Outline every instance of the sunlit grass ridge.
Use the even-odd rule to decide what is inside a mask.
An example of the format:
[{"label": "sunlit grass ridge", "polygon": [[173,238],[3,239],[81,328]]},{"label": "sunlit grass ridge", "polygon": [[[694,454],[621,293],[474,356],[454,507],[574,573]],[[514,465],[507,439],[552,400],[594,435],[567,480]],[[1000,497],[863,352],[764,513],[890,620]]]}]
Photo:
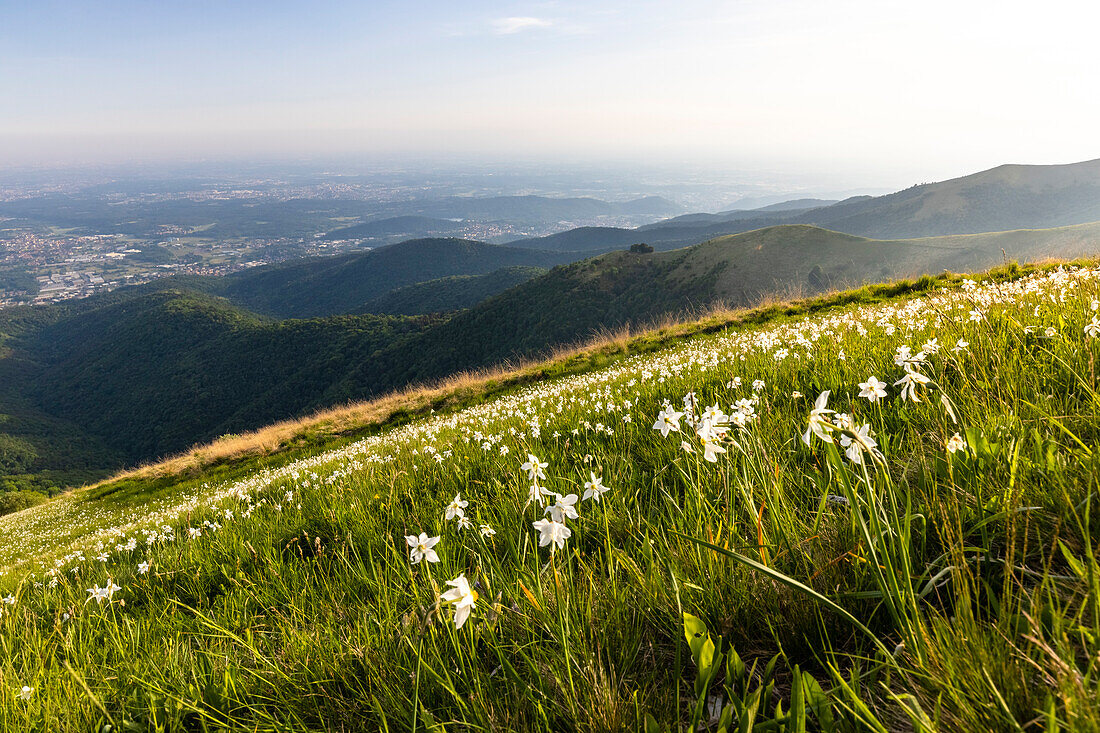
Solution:
[{"label": "sunlit grass ridge", "polygon": [[102,723],[166,729],[235,726],[259,730],[454,727],[506,730],[720,727],[745,730],[753,721],[780,729],[936,729],[1095,728],[1100,622],[1100,571],[1095,560],[1098,408],[1095,374],[1100,267],[1063,267],[933,292],[922,297],[828,310],[814,316],[696,338],[592,372],[534,384],[462,411],[431,416],[332,450],[226,482],[195,480],[148,495],[77,494],[0,520],[3,597],[0,720],[11,726],[82,730]]}]

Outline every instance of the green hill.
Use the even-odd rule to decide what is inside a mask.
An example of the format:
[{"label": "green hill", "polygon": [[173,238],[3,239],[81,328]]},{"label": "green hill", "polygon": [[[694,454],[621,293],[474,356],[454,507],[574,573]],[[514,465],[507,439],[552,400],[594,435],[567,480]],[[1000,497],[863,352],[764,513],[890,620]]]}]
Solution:
[{"label": "green hill", "polygon": [[517,266],[502,268],[483,275],[458,275],[405,286],[370,300],[362,306],[362,311],[367,313],[401,315],[420,315],[455,311],[471,307],[492,296],[546,273],[546,268]]},{"label": "green hill", "polygon": [[[969,282],[951,274],[688,324],[676,335],[651,333],[514,373],[461,383],[411,412],[401,404],[329,442],[183,471],[157,466],[0,518],[1,730],[502,731],[958,731],[1097,730],[1100,639],[1097,485],[1100,431],[1094,358],[1100,348],[1100,273],[1095,260],[1082,267],[1005,267]],[[210,312],[223,329],[264,325],[242,314]],[[186,302],[172,308],[193,313],[216,305]]]},{"label": "green hill", "polygon": [[[191,291],[166,290],[152,293],[139,292],[59,314],[49,322],[12,332],[0,365],[5,377],[0,393],[0,411],[8,415],[0,431],[31,446],[36,457],[8,470],[13,475],[39,472],[76,479],[120,465],[131,464],[185,448],[195,443],[349,399],[352,395],[341,392],[341,377],[377,351],[431,325],[431,320],[372,315],[340,316],[327,319],[276,321],[244,311],[219,298]],[[109,445],[96,456],[91,451]]]},{"label": "green hill", "polygon": [[963,271],[992,267],[1008,259],[1024,261],[1052,257],[1069,258],[1100,254],[1100,223],[1072,227],[910,240],[873,240],[807,226],[779,226],[725,237],[678,250],[641,254],[618,251],[561,267],[477,305],[405,343],[380,354],[377,361],[359,366],[356,383],[364,385],[386,380],[386,374],[402,371],[416,379],[434,379],[454,370],[545,354],[549,345],[575,342],[605,329],[643,325],[670,314],[697,311],[717,303],[739,307],[755,304],[764,296],[797,297],[832,289],[950,270]]},{"label": "green hill", "polygon": [[717,239],[681,251],[655,254],[657,261],[677,262],[669,277],[676,282],[690,283],[698,273],[722,268],[714,283],[714,296],[734,305],[747,305],[765,294],[815,292],[828,288],[845,287],[945,271],[969,271],[987,269],[1009,260],[1032,261],[1039,259],[1090,256],[1100,252],[1100,222],[1042,230],[1023,230],[900,240],[874,240],[803,225],[785,225]]},{"label": "green hill", "polygon": [[1100,159],[1065,165],[1006,165],[947,181],[923,184],[884,196],[859,196],[835,203],[807,200],[783,205],[714,214],[690,214],[632,229],[609,227],[587,227],[548,236],[515,241],[511,245],[552,250],[579,250],[597,253],[623,247],[636,242],[645,242],[659,249],[673,249],[717,237],[783,224],[808,224],[855,235],[885,239],[899,239],[1068,226],[1100,221]]},{"label": "green hill", "polygon": [[919,185],[890,195],[844,202],[803,214],[795,220],[799,223],[809,223],[860,235],[894,239],[1009,230],[1022,228],[1037,229],[1100,221],[1100,159],[1065,165],[1003,165],[989,170],[942,182]]},{"label": "green hill", "polygon": [[573,253],[554,253],[487,244],[475,241],[455,239],[418,239],[361,253],[294,261],[245,271],[211,283],[209,287],[215,292],[250,310],[284,318],[305,318],[346,313],[364,312],[369,301],[397,288],[439,278],[461,275],[481,275],[506,267],[549,267],[576,259]]}]

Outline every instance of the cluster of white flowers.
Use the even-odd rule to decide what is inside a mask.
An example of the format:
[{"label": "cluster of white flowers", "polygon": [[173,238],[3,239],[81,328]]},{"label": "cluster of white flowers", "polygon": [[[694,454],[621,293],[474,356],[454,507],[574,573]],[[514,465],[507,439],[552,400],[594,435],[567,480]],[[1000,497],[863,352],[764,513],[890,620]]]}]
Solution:
[{"label": "cluster of white flowers", "polygon": [[[600,371],[532,385],[457,413],[434,415],[336,449],[230,482],[152,496],[144,506],[91,499],[76,493],[0,519],[0,574],[20,570],[34,588],[51,588],[65,582],[107,581],[87,589],[91,600],[110,601],[120,589],[111,577],[126,581],[111,564],[118,562],[144,576],[151,569],[150,559],[133,555],[177,542],[205,541],[225,524],[251,519],[258,511],[281,512],[298,506],[302,492],[324,492],[346,480],[401,463],[413,475],[426,476],[470,455],[454,452],[455,446],[467,444],[491,461],[502,455],[526,455],[521,467],[529,483],[526,508],[534,505],[542,513],[533,523],[541,547],[565,548],[583,501],[599,503],[608,489],[595,471],[589,473],[582,495],[552,491],[547,463],[529,452],[534,440],[578,447],[589,441],[609,441],[633,430],[640,419],[638,385],[695,384],[713,378],[730,390],[752,389],[703,408],[690,391],[679,410],[666,401],[652,426],[665,437],[675,432],[685,449],[715,463],[781,395],[760,377],[730,375],[739,364],[754,356],[780,368],[815,358],[858,359],[855,348],[846,355],[835,346],[851,335],[900,338],[921,347],[898,346],[894,361],[902,373],[896,382],[902,402],[923,403],[935,385],[926,372],[941,359],[968,357],[970,344],[959,338],[951,348],[939,345],[943,325],[996,318],[999,309],[1025,309],[1027,314],[1051,310],[1051,322],[1059,322],[1052,306],[1072,302],[1078,286],[1100,280],[1100,269],[1061,268],[1007,282],[981,284],[967,280],[962,287],[911,299],[842,310],[812,318],[751,329],[733,330],[713,338],[691,340],[655,354],[632,356]],[[812,406],[804,439],[836,440],[853,462],[881,457],[870,424],[828,408],[830,393],[824,390]],[[461,574],[441,598],[455,603],[457,623],[465,621],[476,606],[476,593]],[[420,532],[405,537],[412,564],[439,562],[440,539]],[[444,518],[463,530],[478,526],[467,515],[470,503],[459,495],[444,509]],[[859,384],[858,396],[877,406],[888,396],[888,383],[872,375]],[[1090,321],[1082,327],[1085,338],[1100,338],[1099,304],[1089,297]],[[944,443],[950,453],[966,448],[958,433]],[[1042,332],[1052,339],[1070,331],[1050,325]],[[480,523],[480,534],[488,539],[497,531]],[[12,601],[19,599],[27,585],[19,584]],[[181,518],[206,517],[193,525]]]}]

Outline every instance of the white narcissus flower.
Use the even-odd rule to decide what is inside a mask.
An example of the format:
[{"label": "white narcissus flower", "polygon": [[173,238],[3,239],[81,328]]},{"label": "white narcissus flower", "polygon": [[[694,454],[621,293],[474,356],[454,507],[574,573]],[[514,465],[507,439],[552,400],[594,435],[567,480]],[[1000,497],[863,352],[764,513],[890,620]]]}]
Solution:
[{"label": "white narcissus flower", "polygon": [[726,425],[729,421],[729,417],[720,407],[716,402],[704,410],[701,416],[702,420],[706,421],[710,424],[716,426]]},{"label": "white narcissus flower", "polygon": [[704,451],[703,456],[706,461],[716,463],[718,454],[728,452],[715,439],[705,438],[702,440]]},{"label": "white narcissus flower", "polygon": [[565,524],[551,520],[542,519],[533,523],[533,527],[540,533],[539,542],[540,547],[551,545],[552,552],[556,549],[564,548],[566,540],[571,536],[572,532]]},{"label": "white narcissus flower", "polygon": [[863,461],[863,453],[877,454],[877,443],[872,437],[869,423],[865,424],[857,429],[853,429],[851,434],[846,433],[840,437],[840,445],[846,449],[845,454],[854,464],[861,465]]},{"label": "white narcissus flower", "polygon": [[702,441],[717,440],[725,436],[729,430],[729,416],[721,412],[717,417],[705,416],[700,420],[696,428],[696,433]]},{"label": "white narcissus flower", "polygon": [[592,472],[590,472],[590,479],[583,484],[585,490],[582,499],[586,501],[590,499],[598,503],[602,495],[610,489],[602,484],[602,477],[598,477]]},{"label": "white narcissus flower", "polygon": [[652,429],[661,431],[662,437],[667,437],[670,432],[680,432],[680,421],[684,413],[675,411],[670,405],[659,413]]},{"label": "white narcissus flower", "polygon": [[873,375],[865,382],[859,384],[861,391],[858,396],[866,398],[872,403],[878,402],[888,394],[885,389],[887,383],[880,381]]},{"label": "white narcissus flower", "polygon": [[965,450],[967,446],[965,439],[962,438],[960,434],[957,432],[947,440],[945,446],[947,451],[952,454],[960,450]]},{"label": "white narcissus flower", "polygon": [[34,687],[23,685],[18,694],[18,698],[22,700],[29,700],[32,696],[34,691]]},{"label": "white narcissus flower", "polygon": [[930,379],[919,372],[907,370],[905,374],[901,379],[894,383],[894,386],[902,386],[901,394],[901,398],[904,402],[907,398],[916,403],[921,402],[916,390],[918,386],[930,383]]},{"label": "white narcissus flower", "polygon": [[440,562],[439,558],[436,552],[433,548],[441,540],[440,536],[430,537],[422,531],[419,536],[415,535],[406,536],[405,539],[410,548],[409,552],[410,556],[410,560],[412,564],[417,564],[424,560],[428,562]]},{"label": "white narcissus flower", "polygon": [[142,561],[138,566],[138,574],[146,574],[150,568],[150,564],[146,561]]},{"label": "white narcissus flower", "polygon": [[496,535],[496,531],[492,527],[486,524],[481,524],[479,530],[481,536],[488,538]]},{"label": "white narcissus flower", "polygon": [[576,494],[571,494],[564,496],[558,494],[554,494],[556,500],[554,504],[547,506],[544,513],[549,514],[552,520],[560,523],[564,522],[566,518],[573,519],[580,517],[575,508],[578,498]]},{"label": "white narcissus flower", "polygon": [[1091,338],[1096,338],[1100,333],[1100,321],[1094,316],[1088,324],[1084,328],[1084,333]]},{"label": "white narcissus flower", "polygon": [[528,454],[528,461],[521,465],[521,469],[527,472],[530,480],[535,481],[542,479],[547,479],[543,469],[549,466],[547,462],[541,462],[537,457],[532,454]]},{"label": "white narcissus flower", "polygon": [[459,493],[446,508],[445,513],[445,518],[449,520],[463,517],[465,513],[464,510],[468,505],[468,501],[462,500]]},{"label": "white narcissus flower", "polygon": [[478,595],[470,586],[464,574],[461,574],[453,580],[445,581],[452,589],[440,595],[442,600],[449,603],[454,603],[455,609],[454,621],[456,629],[461,629],[475,607]]},{"label": "white narcissus flower", "polygon": [[88,600],[95,600],[100,604],[104,599],[109,601],[113,598],[113,594],[121,588],[115,584],[109,577],[107,583],[101,588],[97,586],[93,586],[93,588],[87,589],[87,593],[91,594]]},{"label": "white narcissus flower", "polygon": [[524,508],[534,503],[542,507],[543,503],[544,490],[539,486],[537,482],[534,482],[529,489],[528,494],[528,499]]},{"label": "white narcissus flower", "polygon": [[836,429],[828,416],[835,413],[830,409],[825,408],[830,394],[830,390],[824,390],[818,397],[810,414],[808,428],[801,438],[806,445],[810,445],[810,434],[816,435],[825,442],[834,442],[830,433]]}]

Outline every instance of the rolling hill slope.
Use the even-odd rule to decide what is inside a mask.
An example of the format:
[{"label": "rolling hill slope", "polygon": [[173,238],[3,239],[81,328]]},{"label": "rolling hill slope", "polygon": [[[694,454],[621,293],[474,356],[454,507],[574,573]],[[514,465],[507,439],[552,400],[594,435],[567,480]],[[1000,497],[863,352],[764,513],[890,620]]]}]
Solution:
[{"label": "rolling hill slope", "polygon": [[461,275],[481,275],[506,267],[549,267],[576,259],[578,254],[545,252],[457,239],[420,239],[412,240],[362,253],[294,261],[245,271],[209,284],[212,291],[250,310],[284,318],[305,318],[366,311],[367,302],[397,288],[439,278]]},{"label": "rolling hill slope", "polygon": [[357,362],[371,359],[374,353],[431,324],[430,320],[367,315],[308,320],[275,321],[244,311],[219,298],[193,292],[168,290],[135,297],[70,316],[12,341],[13,355],[1,363],[17,358],[23,366],[5,385],[4,393],[32,401],[36,409],[81,428],[86,435],[111,446],[128,464],[182,449],[198,440],[206,440],[352,397],[340,391],[340,380]]},{"label": "rolling hill slope", "polygon": [[[649,333],[513,373],[466,381],[408,411],[399,405],[322,444],[244,455],[219,463],[151,467],[0,518],[0,595],[3,599],[0,730],[343,730],[698,731],[711,721],[780,732],[1097,730],[1100,572],[1094,517],[1100,431],[1093,370],[1099,333],[1100,271],[1093,260],[1085,267],[1007,268],[973,277],[946,276],[854,293],[688,324],[672,334]],[[267,433],[241,438],[262,445]]]},{"label": "rolling hill slope", "polygon": [[362,312],[367,313],[412,316],[456,311],[468,308],[496,294],[547,273],[547,268],[515,266],[502,268],[483,275],[459,275],[422,282],[395,289],[365,303],[362,307]]},{"label": "rolling hill slope", "polygon": [[1024,228],[1037,229],[1100,221],[1100,159],[1066,165],[1003,165],[989,170],[942,182],[920,185],[886,196],[844,202],[802,214],[796,218],[797,223],[809,223],[860,235],[892,239],[999,231]]},{"label": "rolling hill slope", "polygon": [[660,250],[677,248],[715,237],[784,224],[807,224],[856,235],[884,239],[898,239],[1067,226],[1100,221],[1100,159],[1065,165],[1006,165],[948,181],[918,185],[886,196],[859,196],[835,203],[804,200],[805,208],[793,208],[783,205],[714,214],[690,214],[633,229],[609,227],[592,227],[509,243],[514,246],[558,250],[576,249],[596,253],[619,248],[643,241]]},{"label": "rolling hill slope", "polygon": [[703,309],[717,302],[741,308],[772,294],[789,297],[948,270],[963,271],[997,266],[1007,258],[1023,261],[1055,257],[1072,258],[1100,253],[1100,223],[1071,227],[909,240],[873,240],[803,225],[778,226],[716,239],[679,250],[641,254],[618,251],[558,268],[545,275],[518,286],[461,313],[397,347],[383,351],[373,363],[360,365],[352,381],[357,384],[377,383],[400,366],[415,379],[434,379],[453,369],[483,366],[509,359],[526,358],[545,353],[548,344],[569,343],[603,330],[648,323],[668,314]]}]

